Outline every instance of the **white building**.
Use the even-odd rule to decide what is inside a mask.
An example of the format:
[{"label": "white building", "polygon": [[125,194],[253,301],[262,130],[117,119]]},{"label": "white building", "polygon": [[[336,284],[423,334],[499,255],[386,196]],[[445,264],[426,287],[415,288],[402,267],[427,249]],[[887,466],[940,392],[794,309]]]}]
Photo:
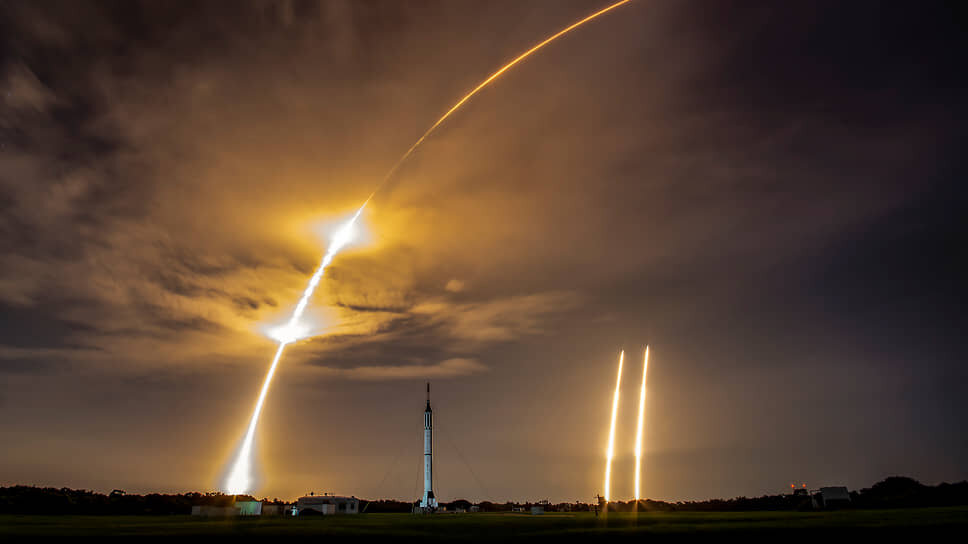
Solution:
[{"label": "white building", "polygon": [[349,514],[355,514],[359,513],[359,498],[340,496],[324,494],[325,495],[311,495],[298,498],[293,515],[316,514],[330,515]]}]

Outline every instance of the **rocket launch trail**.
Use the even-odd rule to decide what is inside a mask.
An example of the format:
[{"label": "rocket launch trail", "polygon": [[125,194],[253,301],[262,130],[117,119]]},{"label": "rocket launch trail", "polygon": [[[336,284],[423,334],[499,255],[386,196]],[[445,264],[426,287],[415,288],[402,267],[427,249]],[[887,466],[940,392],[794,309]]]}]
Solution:
[{"label": "rocket launch trail", "polygon": [[307,305],[327,268],[337,253],[352,240],[354,224],[369,201],[369,198],[347,222],[334,233],[327,250],[304,291],[286,326],[281,329],[276,335],[279,345],[265,378],[235,462],[225,484],[226,490],[229,494],[240,494],[250,490],[252,465],[252,447],[258,422],[270,385],[287,344],[299,339],[299,321]]},{"label": "rocket launch trail", "polygon": [[644,358],[641,387],[640,392],[635,451],[635,479],[634,486],[635,500],[637,501],[641,499],[640,490],[641,463],[644,423],[646,391],[646,380],[648,365],[649,347],[646,346]]},{"label": "rocket launch trail", "polygon": [[610,486],[611,466],[614,453],[614,445],[616,422],[618,409],[623,361],[624,361],[624,349],[620,355],[616,385],[613,400],[609,436],[606,455],[606,465],[604,487],[604,498],[607,503],[610,499]]},{"label": "rocket launch trail", "polygon": [[631,1],[632,0],[621,0],[587,16],[550,36],[532,47],[512,60],[490,75],[464,96],[440,117],[401,157],[394,165],[375,190],[374,194],[388,181],[419,146],[449,117],[471,98],[488,85],[513,67],[553,41],[579,27]]},{"label": "rocket launch trail", "polygon": [[275,337],[280,343],[263,383],[240,449],[225,486],[227,491],[232,494],[244,493],[250,490],[252,465],[252,448],[255,432],[260,414],[273,377],[287,344],[300,338],[299,321],[326,268],[335,256],[351,239],[354,225],[363,210],[384,184],[391,179],[399,168],[428,137],[448,118],[473,96],[510,69],[553,41],[592,20],[632,0],[620,0],[572,24],[541,41],[494,72],[458,101],[435,122],[424,133],[397,161],[354,215],[334,236],[320,264],[311,278],[287,325],[281,329]]}]

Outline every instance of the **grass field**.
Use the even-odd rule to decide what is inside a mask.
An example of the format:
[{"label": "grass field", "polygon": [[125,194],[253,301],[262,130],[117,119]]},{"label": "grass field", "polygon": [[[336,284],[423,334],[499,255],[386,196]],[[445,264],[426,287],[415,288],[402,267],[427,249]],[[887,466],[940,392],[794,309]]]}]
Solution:
[{"label": "grass field", "polygon": [[968,507],[818,512],[686,512],[610,513],[607,518],[588,513],[531,515],[486,513],[419,516],[404,514],[368,514],[311,518],[243,518],[219,519],[184,516],[44,516],[0,515],[0,541],[14,537],[61,536],[201,536],[237,539],[284,537],[371,537],[380,541],[399,540],[489,542],[544,539],[559,541],[578,541],[607,535],[611,541],[660,537],[682,539],[731,536],[780,538],[795,537],[895,537],[903,535],[926,537],[963,533],[968,527]]}]

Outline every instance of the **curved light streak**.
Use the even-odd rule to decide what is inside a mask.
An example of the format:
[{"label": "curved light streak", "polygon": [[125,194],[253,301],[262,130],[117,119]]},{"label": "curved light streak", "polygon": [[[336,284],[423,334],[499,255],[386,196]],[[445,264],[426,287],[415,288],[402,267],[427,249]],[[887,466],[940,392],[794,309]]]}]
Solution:
[{"label": "curved light streak", "polygon": [[251,484],[251,453],[255,431],[264,401],[273,377],[286,345],[296,340],[301,336],[298,322],[323,274],[335,255],[351,238],[353,224],[371,199],[423,142],[449,117],[473,96],[507,71],[553,41],[592,20],[632,0],[620,0],[570,25],[545,39],[518,56],[485,79],[456,103],[433,124],[397,161],[349,222],[346,223],[334,237],[318,268],[312,277],[287,325],[281,329],[277,329],[274,335],[280,342],[279,347],[267,373],[241,447],[226,484],[226,490],[232,494],[245,493]]},{"label": "curved light streak", "polygon": [[381,182],[377,189],[392,177],[398,169],[435,129],[472,97],[504,73],[542,48],[562,36],[610,11],[627,3],[632,0],[621,0],[589,15],[552,35],[532,47],[509,62],[485,79],[456,103],[433,124],[401,157]]}]

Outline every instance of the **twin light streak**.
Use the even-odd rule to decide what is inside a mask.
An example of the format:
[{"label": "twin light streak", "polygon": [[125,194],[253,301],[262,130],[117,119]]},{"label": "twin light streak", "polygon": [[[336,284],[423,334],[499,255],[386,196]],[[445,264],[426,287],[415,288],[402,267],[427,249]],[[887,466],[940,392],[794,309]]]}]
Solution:
[{"label": "twin light streak", "polygon": [[[641,465],[642,447],[644,436],[645,394],[649,348],[646,346],[643,365],[642,380],[640,390],[635,450],[635,476],[634,485],[635,501],[640,500],[641,496]],[[611,478],[611,467],[614,454],[614,445],[617,416],[619,404],[620,390],[624,357],[624,350],[620,355],[616,385],[613,397],[612,410],[606,458],[606,463],[604,487],[604,500],[607,502],[611,500],[610,482]]]},{"label": "twin light streak", "polygon": [[307,332],[299,321],[326,269],[337,253],[351,241],[356,221],[370,200],[422,143],[449,117],[478,92],[516,65],[553,41],[588,22],[632,0],[621,0],[591,14],[548,37],[518,56],[485,79],[456,103],[433,124],[397,161],[370,196],[347,223],[335,234],[319,266],[311,278],[287,325],[275,331],[272,336],[280,343],[263,383],[240,449],[224,487],[229,494],[240,494],[250,491],[252,484],[252,448],[258,420],[274,374],[287,344],[304,337]]}]

